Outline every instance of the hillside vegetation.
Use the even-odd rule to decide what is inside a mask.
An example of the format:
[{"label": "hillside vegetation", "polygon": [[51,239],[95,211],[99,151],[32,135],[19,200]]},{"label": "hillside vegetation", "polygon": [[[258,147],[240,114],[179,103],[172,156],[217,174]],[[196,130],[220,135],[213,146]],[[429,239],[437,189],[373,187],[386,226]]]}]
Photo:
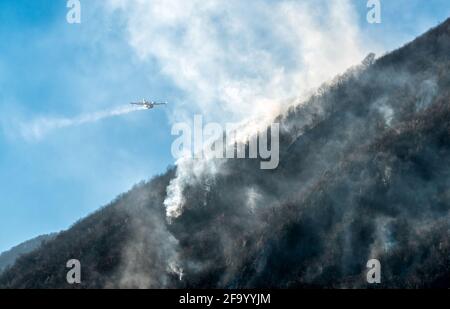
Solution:
[{"label": "hillside vegetation", "polygon": [[[15,265],[0,276],[0,288],[133,288],[220,287],[231,288],[366,287],[366,262],[374,257],[382,262],[382,282],[378,287],[450,287],[450,24],[449,20],[411,43],[373,62],[367,61],[324,86],[306,102],[301,102],[277,119],[281,126],[280,165],[277,170],[259,170],[259,160],[244,159],[221,162],[219,172],[196,177],[184,189],[184,210],[180,217],[168,222],[163,204],[167,187],[176,174],[176,168],[137,186],[94,214],[79,222],[37,250],[20,258]],[[66,283],[66,261],[75,258],[81,261],[82,267],[82,284],[71,286]]]}]

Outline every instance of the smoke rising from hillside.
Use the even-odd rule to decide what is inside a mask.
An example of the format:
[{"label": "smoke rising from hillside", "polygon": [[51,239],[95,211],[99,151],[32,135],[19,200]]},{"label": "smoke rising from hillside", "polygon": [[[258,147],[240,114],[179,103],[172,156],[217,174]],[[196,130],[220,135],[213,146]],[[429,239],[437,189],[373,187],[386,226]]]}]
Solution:
[{"label": "smoke rising from hillside", "polygon": [[[263,129],[277,116],[285,112],[288,107],[304,100],[320,85],[363,59],[368,52],[368,45],[359,32],[357,18],[351,1],[345,0],[331,1],[320,0],[296,2],[290,1],[269,2],[265,1],[251,2],[233,1],[204,1],[162,0],[147,2],[141,1],[109,0],[106,6],[106,10],[119,11],[125,16],[130,44],[143,61],[150,59],[156,60],[163,72],[172,79],[177,86],[185,92],[191,103],[191,108],[181,104],[173,109],[172,121],[189,121],[192,112],[201,111],[207,121],[243,123],[253,134]],[[178,172],[168,189],[165,203],[169,214],[181,215],[184,187],[197,178],[203,167],[214,165],[214,161],[204,162],[184,158],[177,162]]]},{"label": "smoke rising from hillside", "polygon": [[[449,288],[450,242],[450,135],[449,74],[450,24],[450,20],[412,43],[375,61],[365,61],[322,87],[308,99],[291,108],[277,119],[281,128],[279,169],[267,171],[259,169],[259,160],[224,160],[217,164],[207,161],[187,162],[184,169],[178,166],[121,196],[110,206],[77,224],[53,243],[23,259],[17,265],[0,277],[0,287],[47,286],[66,287],[65,272],[55,272],[55,265],[64,265],[66,256],[81,255],[87,275],[82,287],[219,288],[267,288],[338,287],[347,288],[374,287],[366,282],[367,260],[378,259],[382,265],[382,281],[377,287],[407,288],[428,287]],[[163,208],[168,197],[183,198],[170,204],[180,208]],[[171,188],[183,190],[168,195]],[[167,220],[167,210],[171,213],[172,221]]]}]

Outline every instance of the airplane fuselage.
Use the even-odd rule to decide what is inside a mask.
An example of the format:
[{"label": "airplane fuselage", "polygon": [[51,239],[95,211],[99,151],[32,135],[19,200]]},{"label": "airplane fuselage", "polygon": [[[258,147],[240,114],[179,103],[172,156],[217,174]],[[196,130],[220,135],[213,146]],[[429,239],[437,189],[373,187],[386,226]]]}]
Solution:
[{"label": "airplane fuselage", "polygon": [[146,109],[152,109],[157,105],[166,105],[167,103],[168,102],[162,103],[158,103],[151,101],[150,102],[145,100],[141,101],[143,102],[134,103],[134,102],[129,104],[141,106],[145,108]]}]

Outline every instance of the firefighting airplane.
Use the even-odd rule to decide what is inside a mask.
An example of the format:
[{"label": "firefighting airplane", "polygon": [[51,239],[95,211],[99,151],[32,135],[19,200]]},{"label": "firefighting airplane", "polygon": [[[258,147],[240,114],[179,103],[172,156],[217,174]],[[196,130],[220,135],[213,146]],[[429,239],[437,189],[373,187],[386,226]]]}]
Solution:
[{"label": "firefighting airplane", "polygon": [[133,102],[129,104],[134,105],[136,105],[141,106],[147,109],[152,109],[156,106],[163,105],[167,105],[167,102],[164,102],[160,103],[152,101],[148,101],[144,99],[143,98],[142,102]]}]

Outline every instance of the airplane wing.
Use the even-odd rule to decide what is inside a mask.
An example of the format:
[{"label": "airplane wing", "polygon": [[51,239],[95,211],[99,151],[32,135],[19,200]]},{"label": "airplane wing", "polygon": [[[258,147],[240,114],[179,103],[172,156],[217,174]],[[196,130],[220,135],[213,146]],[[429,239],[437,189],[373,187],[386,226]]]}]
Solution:
[{"label": "airplane wing", "polygon": [[146,104],[142,103],[139,103],[133,102],[129,104],[134,105],[141,105],[141,106]]}]

